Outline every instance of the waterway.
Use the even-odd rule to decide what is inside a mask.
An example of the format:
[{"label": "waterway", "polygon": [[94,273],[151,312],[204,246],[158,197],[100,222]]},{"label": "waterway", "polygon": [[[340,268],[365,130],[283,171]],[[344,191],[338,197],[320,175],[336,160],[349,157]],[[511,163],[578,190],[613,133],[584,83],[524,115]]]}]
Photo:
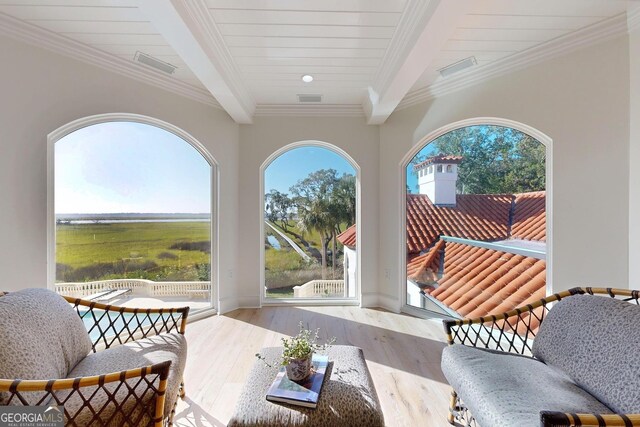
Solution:
[{"label": "waterway", "polygon": [[107,220],[70,220],[60,222],[63,224],[69,224],[73,225],[82,224],[96,224],[129,223],[166,223],[189,222],[211,222],[207,219],[125,219],[121,220],[117,219],[109,219]]},{"label": "waterway", "polygon": [[280,250],[281,248],[281,247],[280,243],[276,237],[272,235],[268,235],[267,238],[267,240],[272,247],[277,250]]}]

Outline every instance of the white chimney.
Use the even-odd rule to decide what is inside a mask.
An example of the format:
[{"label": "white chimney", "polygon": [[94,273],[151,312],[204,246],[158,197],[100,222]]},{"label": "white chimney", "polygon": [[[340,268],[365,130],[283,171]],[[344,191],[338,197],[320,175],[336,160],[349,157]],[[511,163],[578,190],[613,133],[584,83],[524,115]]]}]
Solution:
[{"label": "white chimney", "polygon": [[433,156],[414,166],[414,172],[417,174],[420,194],[426,194],[434,205],[445,205],[456,206],[456,187],[459,165],[462,160],[462,156],[447,156]]}]

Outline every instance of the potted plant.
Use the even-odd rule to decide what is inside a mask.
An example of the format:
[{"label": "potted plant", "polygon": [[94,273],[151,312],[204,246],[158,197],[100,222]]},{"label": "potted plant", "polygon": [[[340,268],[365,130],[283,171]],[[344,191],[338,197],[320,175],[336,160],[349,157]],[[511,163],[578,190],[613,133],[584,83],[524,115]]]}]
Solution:
[{"label": "potted plant", "polygon": [[[299,382],[305,379],[311,374],[313,352],[326,350],[335,340],[335,336],[323,344],[318,344],[319,336],[319,329],[312,331],[305,328],[301,321],[299,324],[299,334],[288,338],[282,338],[283,350],[281,363],[286,369],[287,376],[290,380]],[[270,366],[258,352],[256,356]]]}]

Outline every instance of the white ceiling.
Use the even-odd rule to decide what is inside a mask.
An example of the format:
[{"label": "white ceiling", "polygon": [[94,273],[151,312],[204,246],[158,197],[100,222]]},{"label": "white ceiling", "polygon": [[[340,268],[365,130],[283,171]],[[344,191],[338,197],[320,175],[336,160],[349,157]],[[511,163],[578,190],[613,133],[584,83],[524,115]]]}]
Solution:
[{"label": "white ceiling", "polygon": [[[118,65],[135,68],[157,78],[158,73],[132,61],[139,50],[178,67],[174,75],[162,77],[193,88],[198,93],[209,93],[237,122],[250,122],[253,115],[271,111],[293,113],[306,111],[311,113],[366,114],[370,123],[382,123],[400,102],[443,82],[437,69],[471,56],[476,56],[478,65],[462,73],[470,75],[487,67],[552,42],[556,42],[624,14],[630,2],[622,0],[267,0],[0,0],[0,12],[24,23],[27,28],[51,31],[51,37],[79,42],[110,57],[119,58]],[[311,106],[298,104],[296,94],[322,94],[322,104]],[[307,85],[300,80],[302,74],[312,74],[315,80]]]}]

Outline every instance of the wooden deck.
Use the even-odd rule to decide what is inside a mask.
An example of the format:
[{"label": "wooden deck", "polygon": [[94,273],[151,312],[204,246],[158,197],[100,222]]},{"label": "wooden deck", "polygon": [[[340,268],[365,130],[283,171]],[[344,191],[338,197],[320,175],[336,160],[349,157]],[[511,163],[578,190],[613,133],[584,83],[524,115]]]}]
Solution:
[{"label": "wooden deck", "polygon": [[322,336],[336,336],[336,344],[359,346],[363,349],[384,413],[387,426],[448,426],[446,419],[450,389],[440,370],[441,350],[445,346],[443,329],[439,321],[421,319],[374,309],[361,309],[357,307],[268,307],[261,309],[241,309],[225,315],[212,317],[188,324],[187,333],[189,352],[185,376],[187,398],[178,404],[175,423],[179,426],[225,426],[231,416],[247,375],[256,359],[254,355],[263,347],[280,345],[280,337],[297,333],[299,320],[311,328],[321,328]]}]

